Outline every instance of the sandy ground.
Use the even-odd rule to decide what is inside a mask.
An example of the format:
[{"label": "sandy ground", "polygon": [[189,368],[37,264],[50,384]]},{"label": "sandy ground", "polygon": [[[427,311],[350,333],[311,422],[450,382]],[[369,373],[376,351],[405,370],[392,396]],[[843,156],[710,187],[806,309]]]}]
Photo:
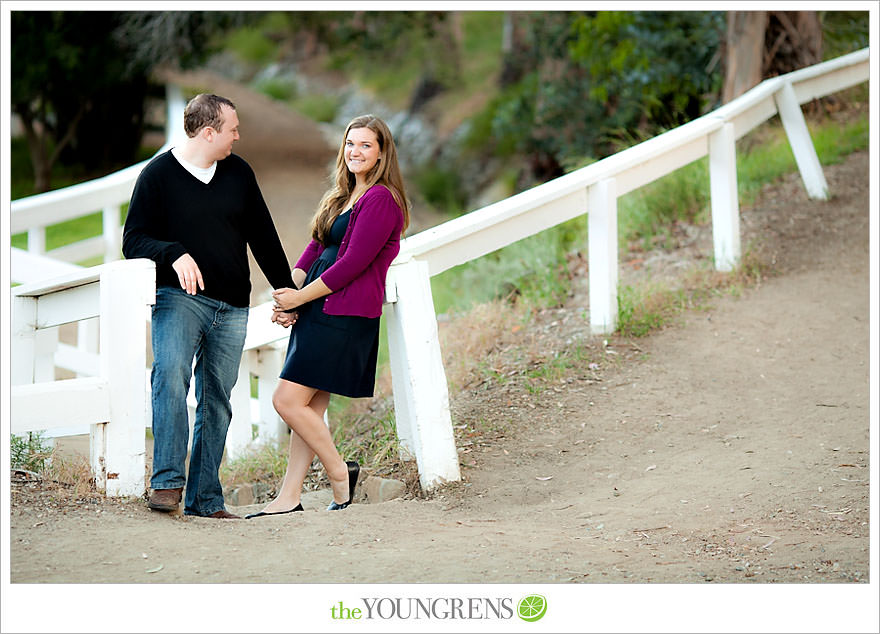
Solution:
[{"label": "sandy ground", "polygon": [[[556,622],[556,631],[775,631],[858,631],[863,618],[876,619],[876,601],[863,601],[877,573],[870,570],[869,349],[869,185],[867,152],[825,170],[834,197],[826,202],[807,200],[797,176],[768,188],[754,207],[743,211],[743,236],[760,239],[762,255],[774,262],[773,273],[758,286],[711,300],[702,310],[688,311],[676,324],[644,339],[590,340],[604,355],[599,372],[571,371],[552,388],[536,394],[512,382],[481,383],[450,395],[456,422],[466,427],[488,419],[503,422],[504,433],[461,450],[463,480],[427,498],[410,497],[379,504],[356,504],[341,513],[325,513],[326,491],[305,496],[306,513],[246,521],[221,521],[153,513],[139,500],[55,497],[32,485],[12,484],[9,573],[18,592],[33,584],[268,584],[256,596],[235,585],[209,591],[208,596],[236,596],[220,611],[251,614],[253,629],[292,631],[299,627],[277,619],[276,600],[324,615],[337,591],[308,602],[311,585],[354,584],[512,584],[561,592],[574,585],[617,589],[614,602],[596,601],[605,594],[566,592],[569,613],[585,600],[594,618],[586,625]],[[585,329],[579,305],[537,317],[534,330],[550,334],[559,347]],[[762,593],[712,596],[696,590],[708,586],[762,586]],[[159,595],[131,587],[120,601],[148,608]],[[851,587],[835,604],[816,599],[816,586]],[[182,614],[186,595],[170,588],[160,596],[175,597],[169,614]],[[784,584],[792,593],[782,596],[769,593],[772,584]],[[288,246],[301,241],[281,220]],[[629,267],[621,275],[645,274],[645,263]],[[212,628],[235,631],[234,618]],[[277,176],[259,175],[265,190]],[[244,515],[260,506],[229,508]],[[29,587],[39,594],[55,586]]]}]

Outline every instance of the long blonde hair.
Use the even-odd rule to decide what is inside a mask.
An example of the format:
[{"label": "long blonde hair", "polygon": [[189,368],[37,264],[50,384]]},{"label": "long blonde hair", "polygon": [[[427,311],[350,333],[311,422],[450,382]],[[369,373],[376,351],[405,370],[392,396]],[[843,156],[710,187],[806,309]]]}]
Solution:
[{"label": "long blonde hair", "polygon": [[403,214],[403,232],[408,227],[410,219],[410,205],[406,195],[402,177],[398,163],[396,147],[389,128],[383,120],[373,115],[367,114],[355,118],[349,123],[343,136],[336,160],[335,183],[323,196],[311,221],[312,237],[324,245],[335,219],[344,211],[343,207],[350,197],[356,184],[356,177],[348,170],[344,156],[346,141],[351,130],[358,128],[368,128],[376,134],[382,157],[366,175],[367,188],[380,184],[388,188]]}]

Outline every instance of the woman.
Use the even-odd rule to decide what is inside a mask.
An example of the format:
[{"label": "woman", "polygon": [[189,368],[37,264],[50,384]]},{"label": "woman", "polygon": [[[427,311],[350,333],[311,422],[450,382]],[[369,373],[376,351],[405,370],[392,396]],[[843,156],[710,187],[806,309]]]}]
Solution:
[{"label": "woman", "polygon": [[[297,289],[283,288],[272,293],[275,301],[273,320],[285,326],[295,322],[290,338],[286,361],[272,403],[291,430],[288,465],[278,496],[261,511],[246,518],[303,511],[300,498],[303,483],[315,455],[319,458],[330,480],[334,499],[327,510],[344,509],[351,503],[359,473],[359,463],[342,461],[323,418],[332,393],[354,398],[373,395],[384,288],[388,267],[399,251],[399,240],[409,223],[409,208],[398,164],[395,145],[387,125],[377,117],[366,115],[354,119],[347,127],[336,160],[335,185],[326,192],[312,221],[312,239],[293,268],[292,277]],[[289,316],[295,308],[297,317]]]}]

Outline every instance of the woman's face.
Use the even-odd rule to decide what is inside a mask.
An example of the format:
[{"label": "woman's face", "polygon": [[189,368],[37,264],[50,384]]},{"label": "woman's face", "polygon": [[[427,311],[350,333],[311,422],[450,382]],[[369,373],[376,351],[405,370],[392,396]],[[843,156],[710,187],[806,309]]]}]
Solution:
[{"label": "woman's face", "polygon": [[355,175],[358,180],[369,172],[376,164],[380,158],[380,150],[377,135],[370,128],[363,127],[350,129],[345,142],[344,158],[349,171]]}]

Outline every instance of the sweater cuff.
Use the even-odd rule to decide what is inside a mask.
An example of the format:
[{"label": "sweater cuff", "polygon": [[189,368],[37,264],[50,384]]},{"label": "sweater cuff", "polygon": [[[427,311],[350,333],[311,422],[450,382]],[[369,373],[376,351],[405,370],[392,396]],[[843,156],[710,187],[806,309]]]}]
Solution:
[{"label": "sweater cuff", "polygon": [[170,268],[175,261],[188,252],[182,244],[174,243],[167,248],[163,254],[165,262]]}]

